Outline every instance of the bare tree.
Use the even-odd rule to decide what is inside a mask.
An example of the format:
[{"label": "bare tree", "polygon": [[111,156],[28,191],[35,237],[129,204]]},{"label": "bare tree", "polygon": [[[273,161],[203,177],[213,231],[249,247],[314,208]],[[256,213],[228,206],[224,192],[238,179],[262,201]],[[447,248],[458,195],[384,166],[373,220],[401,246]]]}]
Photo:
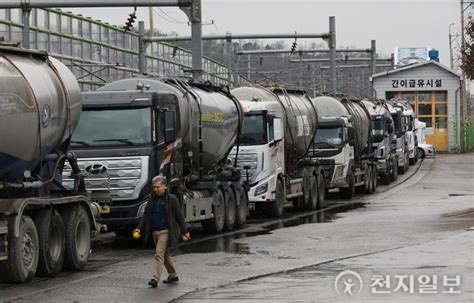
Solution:
[{"label": "bare tree", "polygon": [[462,52],[462,62],[461,67],[465,73],[467,78],[471,80],[474,80],[474,47],[473,43],[474,39],[474,22],[470,21],[467,26],[466,29],[467,38],[465,44],[465,45],[461,52]]}]

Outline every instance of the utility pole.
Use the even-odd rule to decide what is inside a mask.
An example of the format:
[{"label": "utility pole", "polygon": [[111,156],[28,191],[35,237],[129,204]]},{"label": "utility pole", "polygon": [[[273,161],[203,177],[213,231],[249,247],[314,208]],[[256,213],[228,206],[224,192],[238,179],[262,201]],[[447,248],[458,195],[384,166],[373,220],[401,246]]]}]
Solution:
[{"label": "utility pole", "polygon": [[451,26],[455,25],[452,22],[449,26],[449,42],[450,60],[450,66],[451,70],[454,70],[454,66],[453,53],[452,41]]},{"label": "utility pole", "polygon": [[154,28],[153,7],[149,7],[149,21],[150,25],[149,29],[150,27],[149,34],[150,36],[154,36]]},{"label": "utility pole", "polygon": [[337,85],[336,64],[336,38],[335,17],[330,15],[329,20],[329,28],[330,36],[329,40],[330,56],[330,62],[331,70],[330,68],[331,87],[331,91],[332,93],[336,93],[337,89]]}]

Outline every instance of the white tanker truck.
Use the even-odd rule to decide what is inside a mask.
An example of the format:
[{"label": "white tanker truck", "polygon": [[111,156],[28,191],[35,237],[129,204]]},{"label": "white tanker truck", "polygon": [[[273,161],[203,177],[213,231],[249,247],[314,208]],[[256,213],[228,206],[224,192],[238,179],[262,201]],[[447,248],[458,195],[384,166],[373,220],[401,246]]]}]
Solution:
[{"label": "white tanker truck", "polygon": [[[240,181],[239,172],[226,160],[230,150],[238,141],[243,115],[239,102],[223,89],[208,84],[198,85],[179,79],[132,78],[117,81],[107,85],[94,92],[83,93],[83,110],[79,124],[73,136],[71,143],[78,158],[79,167],[102,171],[106,174],[99,178],[86,178],[86,187],[92,191],[103,190],[110,186],[112,206],[103,208],[100,222],[118,234],[129,237],[142,216],[148,199],[152,191],[151,180],[157,174],[164,174],[169,182],[169,192],[180,200],[185,222],[201,222],[204,229],[210,232],[218,232],[243,226],[248,214],[248,202],[246,185]],[[72,187],[73,179],[64,181]]]},{"label": "white tanker truck", "polygon": [[[13,47],[0,46],[0,280],[7,282],[27,282],[37,275],[53,276],[61,270],[64,264],[69,269],[81,269],[86,265],[90,250],[90,237],[98,232],[95,218],[99,212],[99,206],[91,201],[85,190],[83,178],[72,153],[68,152],[69,140],[81,114],[81,103],[79,86],[73,75],[63,64],[41,52],[24,50]],[[62,186],[61,177],[64,161],[69,161],[72,172],[73,185],[68,191]]]},{"label": "white tanker truck", "polygon": [[249,183],[249,200],[252,207],[264,206],[265,210],[272,216],[277,217],[282,216],[284,205],[292,203],[294,207],[312,210],[323,205],[325,196],[324,175],[318,161],[307,156],[308,150],[314,138],[318,125],[318,118],[317,113],[308,96],[303,91],[289,90],[282,88],[267,88],[259,86],[237,88],[231,91],[240,101],[243,107],[245,115],[240,142],[240,151],[236,146],[231,156],[234,161],[237,157],[237,163],[243,179]]}]

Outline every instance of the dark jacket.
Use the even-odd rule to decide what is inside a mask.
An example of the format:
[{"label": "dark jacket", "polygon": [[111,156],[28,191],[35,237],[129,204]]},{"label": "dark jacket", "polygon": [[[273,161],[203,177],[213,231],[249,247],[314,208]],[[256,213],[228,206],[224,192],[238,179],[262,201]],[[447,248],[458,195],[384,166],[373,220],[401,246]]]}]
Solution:
[{"label": "dark jacket", "polygon": [[[180,206],[178,198],[175,195],[166,193],[165,204],[166,205],[169,230],[168,246],[173,248],[177,245],[178,239],[177,235],[183,235],[187,233],[186,225]],[[143,216],[140,221],[137,227],[141,232],[143,239],[144,243],[148,243],[151,236],[151,222],[152,212],[157,202],[156,195],[153,193],[148,202],[145,208]]]}]

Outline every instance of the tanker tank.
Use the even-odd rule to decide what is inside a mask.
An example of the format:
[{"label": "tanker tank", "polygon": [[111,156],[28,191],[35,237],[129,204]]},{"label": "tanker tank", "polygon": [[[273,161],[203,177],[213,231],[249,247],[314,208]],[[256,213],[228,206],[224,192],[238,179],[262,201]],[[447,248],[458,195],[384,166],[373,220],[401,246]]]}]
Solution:
[{"label": "tanker tank", "polygon": [[[312,99],[314,106],[320,111],[328,115],[333,115],[337,117],[337,114],[348,117],[353,126],[354,132],[354,147],[356,158],[360,158],[362,154],[369,152],[369,138],[371,127],[371,122],[370,115],[363,104],[359,100],[354,100],[332,96],[320,96]],[[346,111],[342,110],[341,105],[345,107]]]},{"label": "tanker tank", "polygon": [[300,158],[306,155],[314,137],[318,126],[318,118],[316,110],[307,97],[303,92],[294,90],[288,90],[280,88],[246,87],[232,89],[232,94],[240,100],[260,102],[269,101],[275,101],[281,104],[284,110],[284,115],[283,124],[285,136],[285,165],[290,171]]},{"label": "tanker tank", "polygon": [[[133,90],[137,88],[137,83],[141,82],[148,90],[153,91],[171,93],[178,97],[178,107],[179,115],[176,119],[179,126],[177,130],[177,138],[182,138],[183,148],[183,157],[186,174],[192,171],[196,172],[201,169],[205,175],[217,166],[222,166],[227,159],[227,156],[232,148],[236,144],[243,118],[242,108],[239,102],[230,96],[205,85],[199,86],[188,86],[192,94],[182,89],[174,79],[163,80],[144,78],[134,78],[117,81],[98,89],[102,91]],[[199,159],[199,118],[201,118],[202,128],[202,160]]]},{"label": "tanker tank", "polygon": [[[55,150],[69,139],[78,122],[81,110],[81,99],[79,86],[73,75],[66,66],[42,52],[36,51],[29,51],[7,47],[0,47],[0,179],[7,181],[17,181],[22,177],[25,170],[35,172],[38,168],[41,158]],[[67,151],[67,146],[62,146],[63,151]]]}]

